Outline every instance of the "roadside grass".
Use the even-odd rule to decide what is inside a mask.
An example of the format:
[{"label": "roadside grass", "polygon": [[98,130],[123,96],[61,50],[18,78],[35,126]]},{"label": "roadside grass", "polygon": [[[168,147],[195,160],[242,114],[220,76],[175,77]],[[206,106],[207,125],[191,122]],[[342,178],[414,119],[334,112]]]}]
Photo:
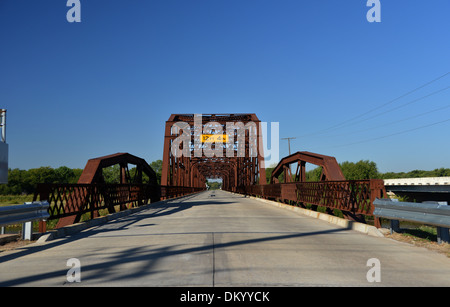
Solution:
[{"label": "roadside grass", "polygon": [[5,206],[9,205],[22,204],[26,202],[31,202],[33,199],[33,194],[27,194],[23,195],[0,195],[0,206]]},{"label": "roadside grass", "polygon": [[431,230],[427,228],[435,228],[427,226],[422,226],[415,229],[402,229],[401,233],[386,234],[385,236],[394,240],[411,244],[415,246],[423,247],[436,252],[441,253],[450,258],[450,244],[446,243],[438,244],[436,240],[437,240],[436,230]]}]

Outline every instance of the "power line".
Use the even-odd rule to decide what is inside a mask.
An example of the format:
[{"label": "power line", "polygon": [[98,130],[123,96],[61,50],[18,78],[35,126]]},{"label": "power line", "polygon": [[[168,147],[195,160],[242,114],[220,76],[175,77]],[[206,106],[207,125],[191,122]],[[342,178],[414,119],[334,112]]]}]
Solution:
[{"label": "power line", "polygon": [[[362,129],[358,129],[357,133],[358,132],[363,132],[372,130],[377,129],[379,129],[380,126],[384,127],[396,124],[402,122],[406,121],[423,116],[428,115],[428,114],[444,110],[450,108],[450,105],[445,105],[447,106],[440,107],[427,112],[422,113],[412,116],[403,119],[392,121],[388,123],[385,123],[370,127],[371,128]],[[333,137],[348,136],[348,132],[344,134],[334,135],[329,137]]]},{"label": "power line", "polygon": [[[450,74],[450,72],[448,72],[418,87],[400,96],[372,109],[354,117],[337,124],[316,132],[304,135],[298,136],[300,137],[311,136],[319,134],[337,128],[355,120],[376,110],[386,106],[393,103],[398,100],[407,96],[433,83],[445,77]],[[442,91],[447,90],[450,86],[440,90],[420,98],[412,101],[401,106],[400,107],[404,106],[425,98],[438,93]],[[381,113],[383,114],[387,112]],[[399,107],[395,108],[396,109]]]},{"label": "power line", "polygon": [[368,118],[363,119],[348,125],[343,126],[346,127],[356,124],[375,118],[384,114],[388,113],[406,106],[414,103],[421,100],[444,91],[450,89],[450,86],[448,86],[444,88],[436,91],[429,94],[413,100],[401,105],[383,112],[376,114]]},{"label": "power line", "polygon": [[358,118],[367,114],[371,113],[371,112],[381,108],[394,102],[411,94],[435,82],[441,79],[450,74],[450,72],[448,72],[444,74],[435,79],[424,84],[400,96],[377,107],[374,108],[351,119],[350,119],[346,121],[350,121]]},{"label": "power line", "polygon": [[437,122],[422,126],[406,130],[395,133],[390,134],[379,137],[368,139],[362,140],[357,142],[349,143],[348,144],[333,146],[336,147],[344,147],[358,144],[372,141],[390,137],[393,136],[402,134],[421,129],[429,127],[440,124],[446,122],[450,121],[450,119],[446,119],[446,120],[439,121]]}]

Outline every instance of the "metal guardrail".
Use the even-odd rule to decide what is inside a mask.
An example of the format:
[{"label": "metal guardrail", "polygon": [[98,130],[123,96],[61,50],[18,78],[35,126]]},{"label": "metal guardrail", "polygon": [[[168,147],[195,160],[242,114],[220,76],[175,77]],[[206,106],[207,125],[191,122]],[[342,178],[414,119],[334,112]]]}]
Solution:
[{"label": "metal guardrail", "polygon": [[390,223],[391,233],[395,231],[399,232],[399,221],[407,221],[421,223],[428,225],[437,226],[437,233],[438,243],[446,242],[450,243],[449,229],[450,225],[450,206],[444,204],[434,203],[422,203],[400,202],[387,199],[377,199],[373,203],[375,207],[373,214],[378,217],[389,219]]},{"label": "metal guardrail", "polygon": [[39,220],[45,220],[50,217],[48,212],[49,204],[47,201],[38,201],[34,202],[27,202],[22,205],[18,205],[6,206],[0,207],[0,226],[4,226],[14,224],[23,224],[22,238],[30,240],[32,232],[32,221]]}]

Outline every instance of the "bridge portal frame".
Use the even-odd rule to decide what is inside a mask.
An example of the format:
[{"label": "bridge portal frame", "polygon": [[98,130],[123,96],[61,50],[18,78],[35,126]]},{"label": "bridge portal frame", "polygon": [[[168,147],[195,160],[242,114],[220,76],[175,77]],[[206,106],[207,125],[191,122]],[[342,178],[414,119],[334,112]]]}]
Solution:
[{"label": "bridge portal frame", "polygon": [[[239,186],[266,184],[266,180],[260,121],[256,114],[172,114],[166,122],[165,129],[161,185],[174,186],[205,187],[207,178],[223,178],[223,188],[227,190],[235,190]],[[217,131],[224,133],[228,136],[228,140],[222,143],[214,142],[210,147],[214,152],[213,156],[206,155],[204,150],[207,144],[201,142],[200,138],[202,134],[217,134]],[[255,139],[251,139],[248,127],[253,123],[256,130]],[[188,144],[176,141],[183,135],[187,135]],[[237,143],[241,135],[245,137],[244,143]],[[173,153],[178,150],[183,153],[180,157]],[[233,125],[233,131],[227,131],[228,125]],[[172,129],[176,125],[187,129]],[[243,125],[235,125],[239,122]]]}]

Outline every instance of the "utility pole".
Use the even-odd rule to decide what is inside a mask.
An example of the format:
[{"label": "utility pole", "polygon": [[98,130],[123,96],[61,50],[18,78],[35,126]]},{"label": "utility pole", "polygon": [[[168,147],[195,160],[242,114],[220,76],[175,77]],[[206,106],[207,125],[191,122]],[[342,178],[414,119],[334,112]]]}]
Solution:
[{"label": "utility pole", "polygon": [[296,137],[289,137],[287,138],[281,138],[281,140],[287,140],[288,141],[289,151],[289,156],[291,154],[290,143],[291,138],[292,139],[296,139]]}]

